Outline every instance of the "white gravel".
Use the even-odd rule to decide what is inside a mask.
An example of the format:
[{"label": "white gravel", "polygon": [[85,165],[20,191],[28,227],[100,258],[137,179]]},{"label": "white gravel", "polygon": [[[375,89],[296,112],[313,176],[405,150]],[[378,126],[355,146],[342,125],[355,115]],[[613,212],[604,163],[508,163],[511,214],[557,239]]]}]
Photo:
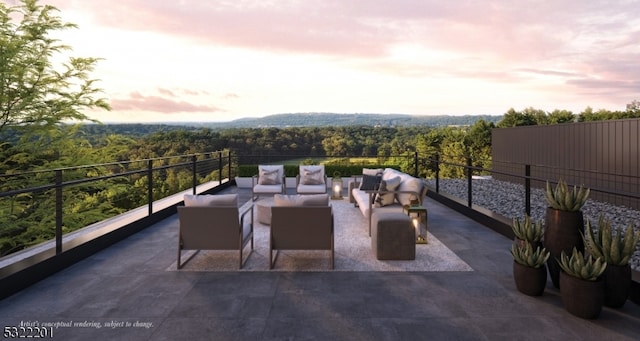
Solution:
[{"label": "white gravel", "polygon": [[[511,219],[515,217],[522,219],[525,214],[525,191],[524,186],[508,182],[487,178],[472,179],[472,203],[481,206]],[[640,211],[599,201],[588,199],[582,210],[586,224],[588,218],[592,224],[597,224],[600,214],[609,219],[614,228],[626,228],[627,224],[632,224],[636,230],[640,230]],[[439,179],[440,192],[467,200],[467,179]],[[543,190],[531,188],[531,219],[544,221],[547,206]],[[640,243],[638,244],[629,265],[634,269],[640,272]],[[429,186],[435,188],[435,179],[427,179]]]}]

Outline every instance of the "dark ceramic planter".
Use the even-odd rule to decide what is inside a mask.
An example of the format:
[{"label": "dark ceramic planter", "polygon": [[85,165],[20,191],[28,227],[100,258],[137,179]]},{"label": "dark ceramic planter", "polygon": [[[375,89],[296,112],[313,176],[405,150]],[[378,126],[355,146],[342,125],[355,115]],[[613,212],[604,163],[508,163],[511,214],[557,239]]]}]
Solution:
[{"label": "dark ceramic planter", "polygon": [[563,305],[568,312],[576,316],[587,319],[596,319],[600,314],[604,305],[605,287],[605,281],[601,278],[595,281],[588,281],[571,276],[562,271],[559,276],[560,285],[560,289]]},{"label": "dark ceramic planter", "polygon": [[557,210],[548,206],[545,218],[544,247],[551,253],[547,265],[553,284],[556,288],[560,288],[559,277],[561,269],[557,262],[560,258],[561,252],[564,251],[567,255],[571,255],[574,246],[580,251],[584,251],[584,246],[581,234],[584,229],[584,224],[582,211],[565,211]]},{"label": "dark ceramic planter", "polygon": [[539,296],[543,294],[547,283],[547,271],[544,265],[539,268],[534,268],[522,265],[514,261],[513,264],[513,274],[516,287],[520,292],[530,296]]},{"label": "dark ceramic planter", "polygon": [[608,307],[619,308],[624,305],[629,295],[631,288],[632,277],[630,265],[621,266],[611,265],[608,264],[603,276],[604,276],[605,288],[605,298],[604,305]]}]

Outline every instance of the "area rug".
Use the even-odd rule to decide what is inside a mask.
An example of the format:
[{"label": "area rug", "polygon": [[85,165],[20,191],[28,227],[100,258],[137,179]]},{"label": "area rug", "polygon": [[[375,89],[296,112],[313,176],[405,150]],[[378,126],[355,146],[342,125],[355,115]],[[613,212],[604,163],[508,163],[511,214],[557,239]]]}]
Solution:
[{"label": "area rug", "polygon": [[[198,252],[186,250],[183,254],[183,261],[194,255],[181,269],[177,270],[175,262],[168,267],[166,271],[201,271],[205,272],[228,271],[313,271],[351,271],[356,272],[365,271],[386,272],[397,271],[408,272],[473,271],[473,269],[429,232],[428,235],[428,244],[416,244],[416,259],[408,261],[400,260],[377,260],[372,250],[370,238],[368,234],[368,219],[364,217],[359,209],[346,200],[334,200],[330,202],[333,208],[335,231],[334,239],[335,249],[334,270],[329,269],[330,257],[329,251],[279,251],[274,269],[269,269],[269,226],[260,224],[255,216],[258,212],[254,207],[254,248],[245,262],[242,269],[238,268],[238,251],[202,250]],[[246,246],[245,253],[249,252],[250,247]],[[244,207],[254,203],[248,202]]]}]

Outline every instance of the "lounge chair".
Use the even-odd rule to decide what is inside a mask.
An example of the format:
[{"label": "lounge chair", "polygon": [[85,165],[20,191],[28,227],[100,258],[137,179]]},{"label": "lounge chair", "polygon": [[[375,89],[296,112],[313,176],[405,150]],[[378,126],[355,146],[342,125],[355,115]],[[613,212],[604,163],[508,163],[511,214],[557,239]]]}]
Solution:
[{"label": "lounge chair", "polygon": [[[243,250],[249,242],[253,251],[253,204],[241,213],[237,205],[237,195],[231,195],[185,195],[185,206],[178,206],[179,226],[177,268],[179,269],[201,250],[239,250],[239,268],[243,268]],[[183,263],[181,262],[182,250],[198,250]],[[235,206],[231,199],[235,196]]]},{"label": "lounge chair", "polygon": [[299,173],[296,177],[296,194],[318,194],[327,193],[327,177],[325,173],[324,165],[299,165]]},{"label": "lounge chair", "polygon": [[[332,207],[327,204],[316,206],[277,206],[277,199],[276,205],[272,207],[272,211],[270,231],[270,268],[273,269],[278,255],[276,251],[283,250],[328,250],[330,253],[330,269],[334,269],[334,222],[332,212]],[[275,259],[273,254],[276,250]]]},{"label": "lounge chair", "polygon": [[252,200],[254,201],[258,199],[260,194],[284,194],[286,190],[284,167],[283,165],[258,165],[258,174],[252,177]]}]

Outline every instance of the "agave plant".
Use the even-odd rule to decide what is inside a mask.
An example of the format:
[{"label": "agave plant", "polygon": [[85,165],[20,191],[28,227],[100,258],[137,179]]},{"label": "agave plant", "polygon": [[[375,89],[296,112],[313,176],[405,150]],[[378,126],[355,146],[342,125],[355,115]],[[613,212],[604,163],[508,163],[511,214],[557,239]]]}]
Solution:
[{"label": "agave plant", "polygon": [[640,239],[640,231],[636,231],[630,223],[623,234],[621,230],[613,229],[609,220],[600,215],[596,231],[591,226],[591,222],[587,220],[587,225],[586,232],[583,236],[584,242],[589,254],[595,257],[604,259],[607,264],[619,266],[623,266],[627,265],[635,250],[637,244]]},{"label": "agave plant", "polygon": [[530,215],[525,215],[523,222],[516,218],[513,219],[512,229],[517,238],[530,242],[539,242],[542,238],[544,234],[544,229],[542,221],[532,222]]},{"label": "agave plant", "polygon": [[539,268],[545,264],[548,259],[550,255],[549,251],[544,248],[537,247],[535,252],[530,244],[519,245],[513,244],[511,249],[511,253],[515,261],[520,264],[529,267],[535,268]]},{"label": "agave plant", "polygon": [[564,251],[562,251],[560,260],[558,262],[564,272],[571,276],[590,281],[596,281],[601,274],[605,271],[607,264],[603,258],[594,258],[590,255],[585,259],[584,255],[574,247],[570,258]]},{"label": "agave plant", "polygon": [[565,180],[559,180],[554,190],[547,180],[545,196],[549,206],[555,209],[565,211],[579,211],[585,203],[591,190],[582,186],[578,189],[575,185],[571,191]]}]

